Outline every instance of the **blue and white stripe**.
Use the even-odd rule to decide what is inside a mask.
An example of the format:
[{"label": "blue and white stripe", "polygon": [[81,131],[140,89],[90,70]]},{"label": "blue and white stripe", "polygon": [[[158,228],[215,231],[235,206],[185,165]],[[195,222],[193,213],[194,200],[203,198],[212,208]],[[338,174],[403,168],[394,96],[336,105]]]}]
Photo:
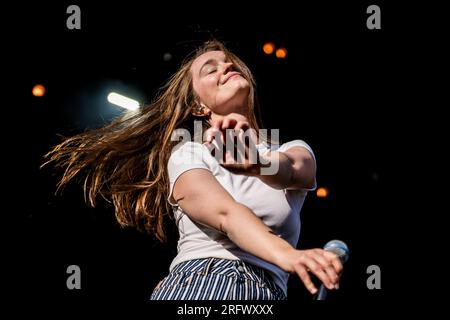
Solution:
[{"label": "blue and white stripe", "polygon": [[216,258],[205,258],[186,261],[176,265],[169,275],[164,278],[157,286],[154,290],[151,296],[150,300],[285,300],[286,297],[283,291],[273,282],[271,278],[264,270],[239,260],[231,260]]}]

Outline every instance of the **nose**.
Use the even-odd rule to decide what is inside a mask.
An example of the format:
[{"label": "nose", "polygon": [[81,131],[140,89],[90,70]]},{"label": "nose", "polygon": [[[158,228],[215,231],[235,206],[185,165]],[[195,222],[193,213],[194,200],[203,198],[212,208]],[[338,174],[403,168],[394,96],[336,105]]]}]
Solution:
[{"label": "nose", "polygon": [[227,74],[229,72],[233,70],[233,63],[231,62],[226,62],[225,64],[224,62],[222,69],[223,67],[223,74]]}]

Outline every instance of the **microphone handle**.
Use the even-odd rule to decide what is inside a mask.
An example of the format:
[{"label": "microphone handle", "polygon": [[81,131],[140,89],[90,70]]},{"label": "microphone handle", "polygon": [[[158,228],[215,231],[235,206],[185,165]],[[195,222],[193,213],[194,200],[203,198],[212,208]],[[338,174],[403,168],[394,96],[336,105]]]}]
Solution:
[{"label": "microphone handle", "polygon": [[319,289],[316,299],[317,300],[325,300],[327,296],[327,291],[326,287],[322,284]]}]

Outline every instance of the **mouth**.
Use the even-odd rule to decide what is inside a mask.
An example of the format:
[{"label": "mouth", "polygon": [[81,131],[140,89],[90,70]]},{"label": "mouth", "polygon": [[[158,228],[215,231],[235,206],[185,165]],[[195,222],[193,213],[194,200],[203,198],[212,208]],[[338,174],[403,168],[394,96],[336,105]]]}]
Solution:
[{"label": "mouth", "polygon": [[236,76],[240,76],[242,75],[238,72],[232,72],[228,74],[222,83],[222,85],[226,83],[226,82],[232,78],[235,78]]}]

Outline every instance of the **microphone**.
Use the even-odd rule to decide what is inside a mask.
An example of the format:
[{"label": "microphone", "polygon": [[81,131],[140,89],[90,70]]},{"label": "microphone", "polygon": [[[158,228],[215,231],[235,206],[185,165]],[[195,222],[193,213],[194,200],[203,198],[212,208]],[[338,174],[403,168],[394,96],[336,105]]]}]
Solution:
[{"label": "microphone", "polygon": [[[332,240],[325,244],[324,249],[324,250],[332,252],[337,255],[340,259],[341,263],[343,264],[348,260],[349,256],[349,250],[347,246],[343,241],[337,240]],[[320,287],[316,300],[325,300],[327,296],[327,290],[323,283]]]}]

